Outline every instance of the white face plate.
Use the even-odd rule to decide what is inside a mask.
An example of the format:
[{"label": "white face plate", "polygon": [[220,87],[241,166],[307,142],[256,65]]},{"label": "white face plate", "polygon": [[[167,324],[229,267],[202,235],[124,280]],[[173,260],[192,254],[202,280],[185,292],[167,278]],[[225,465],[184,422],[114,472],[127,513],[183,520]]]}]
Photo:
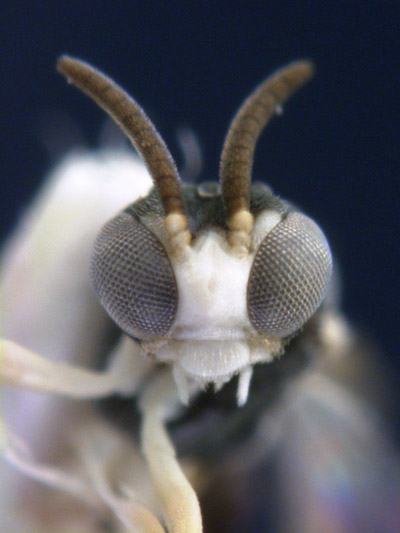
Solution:
[{"label": "white face plate", "polygon": [[281,219],[282,215],[272,211],[265,211],[256,219],[253,232],[253,245],[251,253],[244,257],[237,257],[227,242],[223,231],[207,230],[195,240],[185,257],[172,262],[177,283],[179,296],[177,316],[170,338],[156,350],[156,357],[161,361],[176,365],[176,375],[194,380],[203,386],[213,383],[218,387],[230,379],[233,375],[249,369],[256,362],[269,361],[280,351],[281,345],[276,339],[263,339],[254,331],[247,314],[247,287],[250,271],[258,245]]}]

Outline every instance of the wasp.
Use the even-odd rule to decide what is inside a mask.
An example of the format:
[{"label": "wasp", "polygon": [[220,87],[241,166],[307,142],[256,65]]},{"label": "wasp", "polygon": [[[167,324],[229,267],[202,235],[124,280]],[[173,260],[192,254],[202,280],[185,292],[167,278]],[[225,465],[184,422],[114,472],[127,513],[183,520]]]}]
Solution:
[{"label": "wasp", "polygon": [[[218,531],[395,531],[398,526],[398,457],[362,396],[342,384],[339,369],[350,364],[352,372],[364,363],[356,354],[360,341],[338,308],[332,255],[327,239],[317,223],[262,182],[252,182],[253,155],[261,132],[290,96],[313,75],[313,64],[298,60],[275,72],[254,90],[235,114],[223,146],[218,181],[183,184],[169,150],[142,108],[112,80],[82,60],[64,56],[58,60],[58,71],[105,110],[126,134],[143,161],[126,154],[79,155],[68,159],[57,171],[3,254],[2,294],[4,313],[0,371],[3,385],[28,391],[13,396],[6,392],[0,449],[9,463],[34,480],[34,487],[10,476],[9,488],[2,487],[3,525],[10,531],[113,531],[191,533]],[[64,399],[58,403],[47,401],[50,393]],[[90,262],[91,293],[85,264]]]}]

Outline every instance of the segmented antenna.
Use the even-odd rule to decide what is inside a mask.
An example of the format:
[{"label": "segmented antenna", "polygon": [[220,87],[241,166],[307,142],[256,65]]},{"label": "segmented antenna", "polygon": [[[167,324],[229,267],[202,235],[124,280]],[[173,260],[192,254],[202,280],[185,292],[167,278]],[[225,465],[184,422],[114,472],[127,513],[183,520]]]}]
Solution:
[{"label": "segmented antenna", "polygon": [[224,144],[221,157],[220,176],[223,197],[227,211],[228,221],[228,227],[234,232],[250,233],[252,226],[252,218],[249,211],[249,190],[251,179],[255,147],[261,133],[272,116],[287,99],[313,75],[313,64],[309,61],[296,61],[277,71],[257,87],[243,103],[236,114],[229,128]]},{"label": "segmented antenna", "polygon": [[150,120],[140,106],[120,87],[116,83],[101,72],[87,63],[65,55],[60,58],[57,63],[57,70],[67,78],[69,82],[73,84],[98,104],[120,126],[142,158],[147,167],[157,189],[163,207],[167,232],[174,239],[179,235],[179,240],[182,245],[182,235],[185,244],[190,243],[190,234],[188,230],[188,220],[185,214],[184,204],[179,184],[180,180],[175,163],[167,147]]}]

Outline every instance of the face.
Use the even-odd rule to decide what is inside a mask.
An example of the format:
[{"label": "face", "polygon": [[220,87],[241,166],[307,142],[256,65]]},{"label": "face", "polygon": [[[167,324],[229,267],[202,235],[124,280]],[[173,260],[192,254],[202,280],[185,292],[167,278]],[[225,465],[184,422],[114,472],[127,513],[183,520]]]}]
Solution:
[{"label": "face", "polygon": [[329,247],[321,230],[312,220],[273,195],[269,189],[258,186],[250,188],[250,212],[254,219],[250,245],[246,254],[238,255],[229,243],[223,200],[216,183],[214,195],[202,196],[202,186],[185,186],[182,191],[192,237],[191,244],[183,254],[175,255],[171,249],[163,223],[162,211],[156,191],[127,208],[104,227],[95,244],[91,268],[94,287],[105,309],[126,334],[140,341],[145,352],[174,366],[176,374],[204,385],[211,383],[221,385],[233,376],[249,369],[254,363],[270,361],[281,352],[286,340],[294,335],[314,313],[320,304],[330,280],[332,264]]}]

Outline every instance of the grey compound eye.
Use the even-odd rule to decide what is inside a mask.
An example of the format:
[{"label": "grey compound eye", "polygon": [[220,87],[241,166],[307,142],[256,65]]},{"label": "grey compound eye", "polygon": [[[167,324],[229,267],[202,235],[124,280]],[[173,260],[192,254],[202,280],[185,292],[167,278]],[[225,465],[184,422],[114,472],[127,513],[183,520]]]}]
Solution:
[{"label": "grey compound eye", "polygon": [[302,326],[312,315],[321,303],[331,278],[332,260],[329,246],[324,235],[316,223],[306,216],[297,212],[292,212],[272,229],[258,248],[249,277],[247,301],[249,318],[256,331],[260,334],[282,337],[292,334]]},{"label": "grey compound eye", "polygon": [[130,336],[141,339],[152,339],[165,336],[173,324],[176,315],[178,295],[175,277],[167,254],[162,244],[146,226],[129,213],[123,212],[105,225],[101,231],[95,243],[91,263],[92,282],[103,306],[115,322]]}]

